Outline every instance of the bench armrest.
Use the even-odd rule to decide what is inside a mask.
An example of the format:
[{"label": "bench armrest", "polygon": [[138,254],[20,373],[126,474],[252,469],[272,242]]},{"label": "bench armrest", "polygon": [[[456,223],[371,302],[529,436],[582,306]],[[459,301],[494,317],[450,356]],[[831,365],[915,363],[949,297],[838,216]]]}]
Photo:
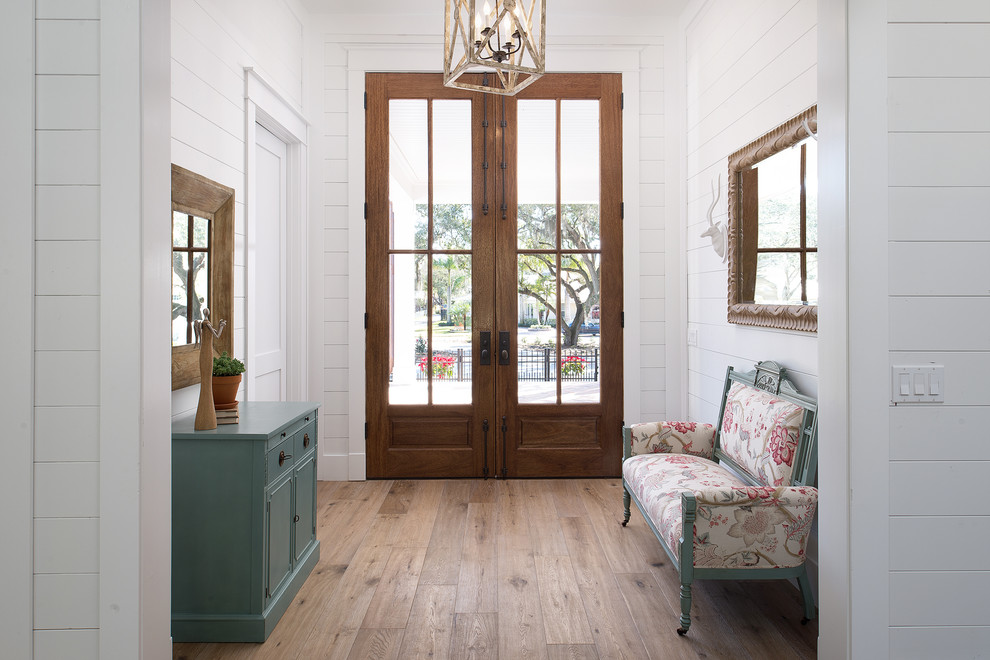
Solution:
[{"label": "bench armrest", "polygon": [[[685,527],[693,517],[693,566],[701,568],[784,568],[800,566],[804,563],[808,537],[817,507],[818,493],[816,488],[799,486],[795,487],[727,487],[682,494]],[[693,508],[694,516],[688,512]]]},{"label": "bench armrest", "polygon": [[687,422],[672,422],[664,421],[638,424],[623,428],[624,448],[624,458],[644,453],[676,453],[693,455],[711,459],[713,455],[715,427],[710,424]]}]

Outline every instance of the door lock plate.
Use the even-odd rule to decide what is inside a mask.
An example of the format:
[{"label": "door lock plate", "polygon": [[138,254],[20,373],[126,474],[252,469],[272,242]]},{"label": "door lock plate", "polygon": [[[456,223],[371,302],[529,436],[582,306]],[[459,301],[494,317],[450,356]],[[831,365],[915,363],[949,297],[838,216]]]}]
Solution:
[{"label": "door lock plate", "polygon": [[499,365],[509,365],[509,356],[510,358],[509,348],[510,340],[508,331],[499,331],[499,344],[498,348],[499,352]]}]

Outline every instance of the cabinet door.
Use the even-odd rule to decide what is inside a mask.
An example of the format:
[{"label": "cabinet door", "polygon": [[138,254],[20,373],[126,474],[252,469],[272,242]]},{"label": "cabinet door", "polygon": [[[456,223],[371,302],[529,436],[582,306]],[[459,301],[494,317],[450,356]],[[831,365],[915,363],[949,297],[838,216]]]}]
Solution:
[{"label": "cabinet door", "polygon": [[316,461],[315,452],[297,466],[295,473],[295,510],[296,514],[294,520],[295,530],[294,534],[295,542],[295,561],[299,561],[315,538],[316,522],[315,518],[316,512],[315,500],[316,492]]},{"label": "cabinet door", "polygon": [[266,579],[266,600],[275,595],[283,582],[289,575],[291,567],[291,539],[292,521],[291,516],[292,494],[292,478],[288,476],[285,480],[270,487],[267,497],[266,514],[266,530],[267,534],[266,545],[267,552]]}]

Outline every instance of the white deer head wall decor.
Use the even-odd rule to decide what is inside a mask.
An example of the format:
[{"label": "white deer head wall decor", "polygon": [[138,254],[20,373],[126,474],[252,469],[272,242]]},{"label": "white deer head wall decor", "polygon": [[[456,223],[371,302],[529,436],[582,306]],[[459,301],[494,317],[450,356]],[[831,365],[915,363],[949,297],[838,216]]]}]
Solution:
[{"label": "white deer head wall decor", "polygon": [[721,175],[719,174],[716,181],[712,181],[712,190],[713,200],[707,212],[707,216],[709,227],[701,235],[701,237],[711,237],[712,247],[725,264],[727,257],[727,227],[724,221],[720,221],[716,224],[713,220],[713,212],[717,204],[720,197],[721,183]]}]

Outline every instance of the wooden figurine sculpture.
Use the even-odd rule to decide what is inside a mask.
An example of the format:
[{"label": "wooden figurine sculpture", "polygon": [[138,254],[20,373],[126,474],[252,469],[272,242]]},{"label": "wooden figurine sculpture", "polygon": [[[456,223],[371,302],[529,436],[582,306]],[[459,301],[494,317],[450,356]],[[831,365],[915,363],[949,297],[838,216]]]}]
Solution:
[{"label": "wooden figurine sculpture", "polygon": [[227,320],[220,320],[218,328],[214,328],[210,320],[210,312],[208,308],[204,308],[202,313],[204,318],[194,322],[195,342],[201,344],[199,361],[201,380],[201,386],[197,412],[194,426],[195,430],[208,430],[217,428],[217,421],[213,398],[212,384],[213,362],[213,338],[219,339],[226,325]]}]

